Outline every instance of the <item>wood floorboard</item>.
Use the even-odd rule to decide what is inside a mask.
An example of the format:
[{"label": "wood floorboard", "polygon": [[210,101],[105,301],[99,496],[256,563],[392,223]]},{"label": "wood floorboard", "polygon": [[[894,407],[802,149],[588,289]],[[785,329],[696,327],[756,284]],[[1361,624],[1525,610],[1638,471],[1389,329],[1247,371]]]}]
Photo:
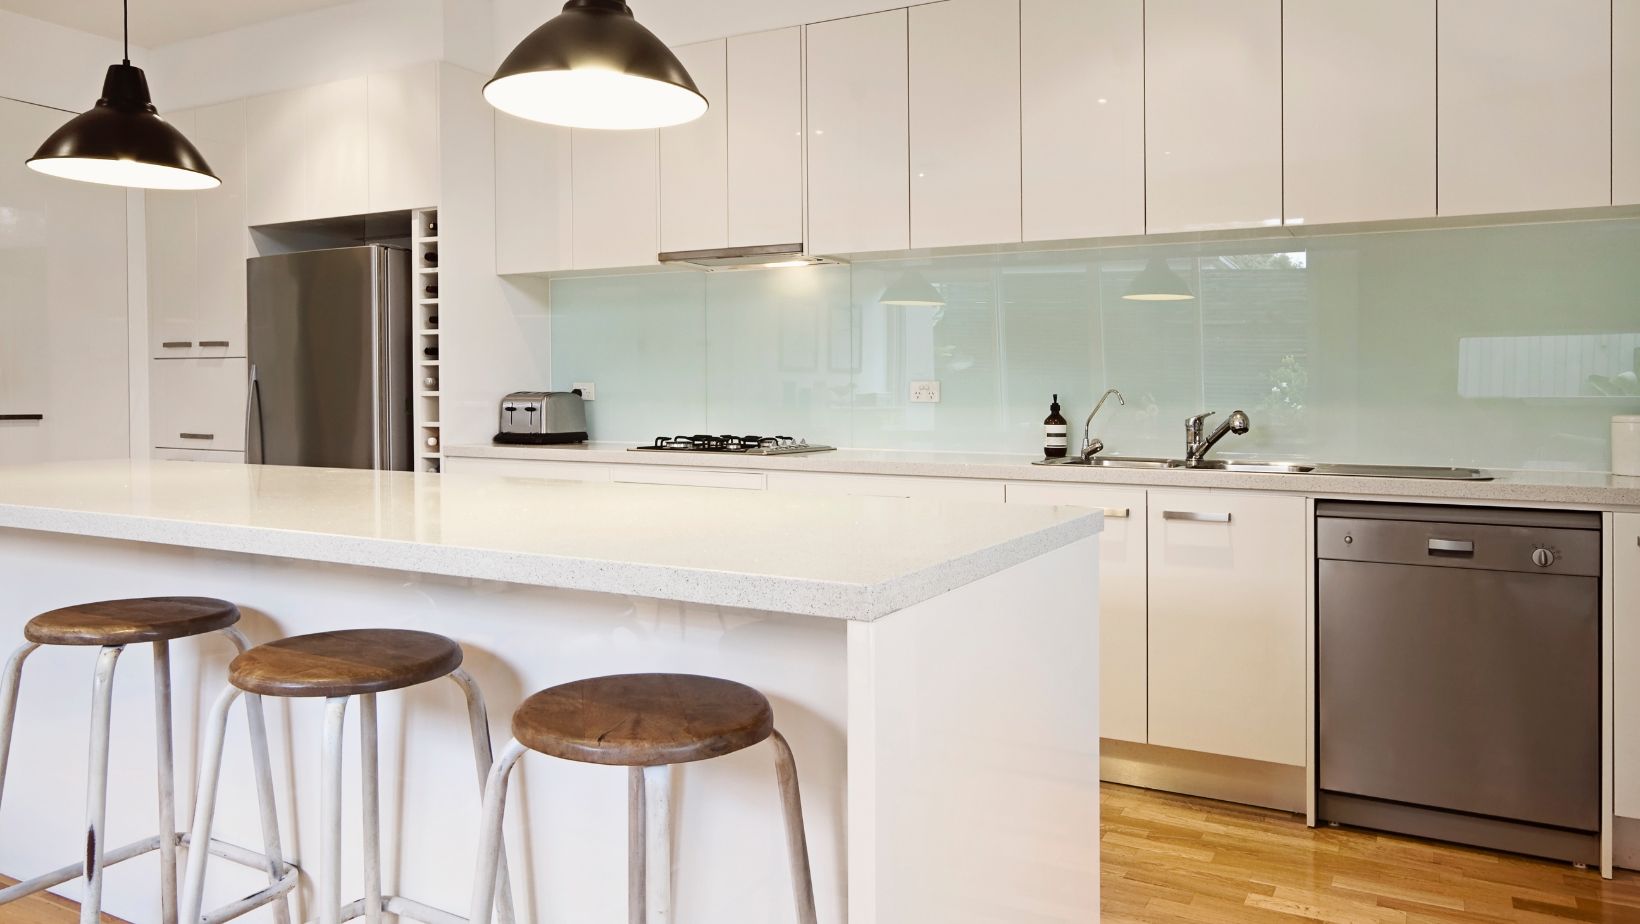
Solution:
[{"label": "wood floorboard", "polygon": [[[1562,864],[1347,829],[1311,829],[1291,814],[1106,784],[1101,789],[1101,921],[1105,924],[1577,924],[1640,924],[1640,874],[1623,871],[1612,882]],[[0,924],[74,924],[78,906],[55,896],[40,895],[0,908]],[[105,914],[104,924],[125,924]]]}]

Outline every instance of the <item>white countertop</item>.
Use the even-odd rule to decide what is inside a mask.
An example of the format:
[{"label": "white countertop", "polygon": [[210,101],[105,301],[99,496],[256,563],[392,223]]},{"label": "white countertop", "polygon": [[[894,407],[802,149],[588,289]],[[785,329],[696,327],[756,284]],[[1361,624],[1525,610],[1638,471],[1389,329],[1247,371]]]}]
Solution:
[{"label": "white countertop", "polygon": [[801,455],[767,456],[725,453],[633,452],[625,442],[545,447],[462,445],[445,447],[445,455],[455,457],[664,465],[697,468],[727,468],[1008,480],[1276,491],[1326,498],[1400,498],[1415,501],[1567,505],[1605,510],[1640,509],[1640,478],[1581,472],[1487,470],[1492,481],[1456,481],[1370,477],[1349,475],[1306,475],[1184,470],[1129,469],[1031,465],[1036,456],[1020,454],[842,449]]},{"label": "white countertop", "polygon": [[120,461],[0,467],[0,526],[125,540],[848,619],[873,620],[1099,532],[1103,516],[1083,509],[785,495],[664,486],[578,483],[546,480],[185,462]]}]

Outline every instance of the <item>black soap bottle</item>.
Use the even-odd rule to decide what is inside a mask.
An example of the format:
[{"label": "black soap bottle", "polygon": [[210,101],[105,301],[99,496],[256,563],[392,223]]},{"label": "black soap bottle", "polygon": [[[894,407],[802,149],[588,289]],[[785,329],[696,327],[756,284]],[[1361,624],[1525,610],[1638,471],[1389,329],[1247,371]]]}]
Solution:
[{"label": "black soap bottle", "polygon": [[1057,394],[1054,394],[1049,413],[1044,422],[1044,455],[1048,458],[1061,458],[1066,456],[1068,451],[1068,425],[1066,419],[1062,416]]}]

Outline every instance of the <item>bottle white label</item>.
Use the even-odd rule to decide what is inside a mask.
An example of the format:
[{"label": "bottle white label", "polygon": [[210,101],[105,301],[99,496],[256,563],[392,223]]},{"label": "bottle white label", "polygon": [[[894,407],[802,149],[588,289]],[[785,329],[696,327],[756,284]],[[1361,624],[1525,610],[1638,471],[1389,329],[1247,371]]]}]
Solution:
[{"label": "bottle white label", "polygon": [[1045,425],[1045,438],[1044,447],[1051,449],[1068,447],[1067,425]]}]

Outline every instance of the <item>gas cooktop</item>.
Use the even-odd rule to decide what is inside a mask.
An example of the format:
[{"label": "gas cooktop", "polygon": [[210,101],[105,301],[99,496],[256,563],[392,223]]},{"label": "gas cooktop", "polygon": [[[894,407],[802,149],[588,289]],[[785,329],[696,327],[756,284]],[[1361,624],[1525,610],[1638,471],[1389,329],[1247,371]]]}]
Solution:
[{"label": "gas cooktop", "polygon": [[651,445],[632,447],[630,451],[734,453],[750,455],[783,455],[834,450],[835,447],[809,443],[805,440],[784,436],[770,436],[700,435],[657,437]]}]

